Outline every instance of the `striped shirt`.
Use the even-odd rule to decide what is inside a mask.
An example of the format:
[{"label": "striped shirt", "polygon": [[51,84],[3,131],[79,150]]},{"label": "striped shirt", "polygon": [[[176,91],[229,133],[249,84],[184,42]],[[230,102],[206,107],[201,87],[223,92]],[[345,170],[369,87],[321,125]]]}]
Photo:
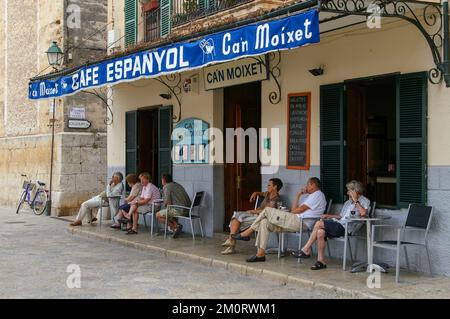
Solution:
[{"label": "striped shirt", "polygon": [[149,205],[153,203],[156,200],[162,198],[158,189],[154,184],[150,183],[146,184],[148,185],[142,187],[141,198],[142,199],[150,199],[150,200],[147,204]]}]

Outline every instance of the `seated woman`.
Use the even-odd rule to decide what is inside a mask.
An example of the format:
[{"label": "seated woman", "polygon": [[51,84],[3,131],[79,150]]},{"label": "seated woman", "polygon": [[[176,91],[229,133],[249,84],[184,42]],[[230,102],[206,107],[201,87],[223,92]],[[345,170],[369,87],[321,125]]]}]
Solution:
[{"label": "seated woman", "polygon": [[128,213],[123,215],[127,222],[127,235],[133,235],[137,234],[138,226],[139,213],[143,213],[151,211],[153,201],[161,199],[160,193],[157,187],[151,182],[152,180],[150,174],[146,172],[139,174],[139,177],[142,187],[141,195],[130,205],[130,209]]},{"label": "seated woman", "polygon": [[[141,194],[142,186],[136,174],[128,174],[125,179],[128,185],[131,189],[129,196],[125,199],[125,203],[119,207],[118,214],[113,218],[117,221],[123,218],[125,214],[129,213],[131,205],[135,203],[138,199]],[[115,229],[120,229],[121,225],[117,222],[110,226]]]},{"label": "seated woman", "polygon": [[264,208],[268,207],[277,208],[277,204],[280,200],[279,192],[282,188],[283,184],[281,180],[277,178],[269,179],[266,192],[255,192],[251,195],[250,202],[254,202],[258,196],[263,196],[264,200],[263,201],[258,208],[254,210],[235,212],[234,213],[230,223],[230,234],[226,241],[221,245],[227,248],[221,252],[224,255],[232,254],[235,253],[236,240],[232,238],[233,235],[238,233],[249,227],[257,218],[258,214],[262,212]]},{"label": "seated woman", "polygon": [[72,226],[82,226],[82,220],[89,214],[89,222],[93,222],[97,220],[92,214],[92,209],[96,209],[102,206],[102,201],[110,197],[121,196],[123,191],[123,182],[122,184],[123,176],[121,172],[115,172],[107,186],[106,192],[102,192],[102,193],[82,203],[78,214],[75,221],[70,224]]},{"label": "seated woman", "polygon": [[[310,268],[313,270],[318,270],[326,268],[325,257],[325,243],[328,237],[332,238],[345,236],[345,224],[347,220],[354,218],[365,217],[370,206],[370,201],[365,197],[362,194],[364,190],[363,185],[357,181],[353,180],[346,184],[348,198],[350,199],[345,202],[340,214],[341,215],[332,215],[326,214],[322,215],[322,219],[316,223],[308,241],[298,254],[293,252],[294,256],[298,258],[309,258],[311,253],[311,247],[316,240],[318,243],[318,258],[316,263]],[[351,233],[356,224],[350,223],[347,230]]]}]

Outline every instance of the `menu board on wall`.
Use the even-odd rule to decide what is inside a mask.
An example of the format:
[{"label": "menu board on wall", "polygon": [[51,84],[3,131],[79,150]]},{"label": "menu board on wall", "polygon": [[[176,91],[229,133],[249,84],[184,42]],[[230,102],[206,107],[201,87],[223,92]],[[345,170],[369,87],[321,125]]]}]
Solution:
[{"label": "menu board on wall", "polygon": [[287,132],[287,168],[290,169],[309,170],[310,166],[310,131],[311,93],[306,93],[288,94],[288,109]]}]

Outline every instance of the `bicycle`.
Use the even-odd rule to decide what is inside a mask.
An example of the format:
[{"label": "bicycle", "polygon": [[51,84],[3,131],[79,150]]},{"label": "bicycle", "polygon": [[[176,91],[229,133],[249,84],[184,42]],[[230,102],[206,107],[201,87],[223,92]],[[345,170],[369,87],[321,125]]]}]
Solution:
[{"label": "bicycle", "polygon": [[35,215],[42,215],[45,209],[48,198],[47,190],[43,187],[47,184],[37,181],[38,186],[34,195],[33,199],[31,201],[33,191],[37,185],[28,179],[27,175],[21,174],[22,177],[27,178],[24,182],[22,187],[23,191],[20,197],[20,199],[17,207],[16,214],[18,214],[24,202],[26,202],[33,211]]}]

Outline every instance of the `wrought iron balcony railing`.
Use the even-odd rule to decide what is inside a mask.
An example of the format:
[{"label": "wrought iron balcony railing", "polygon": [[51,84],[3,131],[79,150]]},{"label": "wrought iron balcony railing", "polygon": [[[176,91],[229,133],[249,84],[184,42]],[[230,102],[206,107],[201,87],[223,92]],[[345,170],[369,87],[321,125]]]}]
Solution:
[{"label": "wrought iron balcony railing", "polygon": [[173,0],[172,26],[175,27],[194,20],[202,18],[233,7],[253,1],[254,0]]}]

